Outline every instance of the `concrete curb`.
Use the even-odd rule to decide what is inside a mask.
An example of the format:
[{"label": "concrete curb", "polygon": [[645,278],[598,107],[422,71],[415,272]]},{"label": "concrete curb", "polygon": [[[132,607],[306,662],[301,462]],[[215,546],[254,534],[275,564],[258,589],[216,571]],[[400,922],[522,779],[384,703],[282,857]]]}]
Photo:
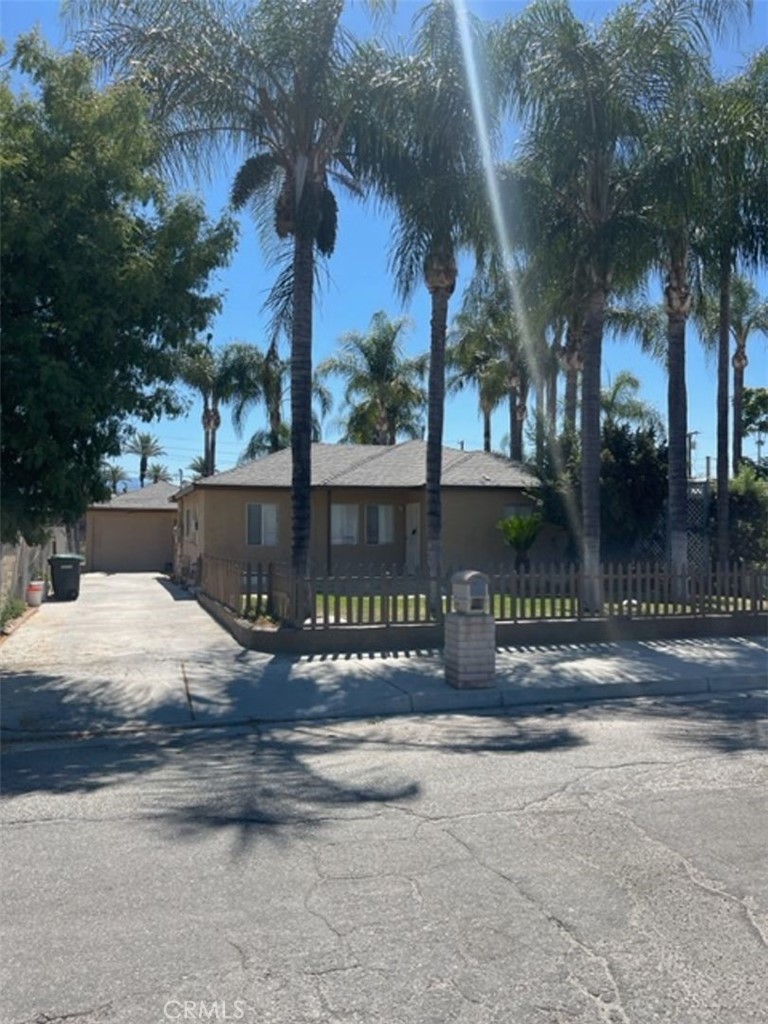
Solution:
[{"label": "concrete curb", "polygon": [[128,736],[144,733],[184,732],[241,728],[255,729],[262,723],[268,724],[350,720],[420,714],[448,714],[473,711],[480,712],[567,703],[596,703],[652,697],[700,696],[704,697],[736,692],[765,693],[768,713],[768,690],[765,676],[754,674],[705,678],[669,679],[592,684],[580,683],[557,686],[500,687],[460,690],[450,689],[407,692],[392,684],[402,698],[376,702],[365,708],[358,707],[330,709],[325,705],[303,709],[296,715],[287,714],[285,708],[276,709],[274,713],[245,716],[215,722],[204,720],[162,723],[144,723],[135,721],[126,725],[101,728],[97,725],[88,729],[14,730],[5,726],[0,727],[0,737],[3,743],[46,741],[77,738],[88,739],[111,735]]}]

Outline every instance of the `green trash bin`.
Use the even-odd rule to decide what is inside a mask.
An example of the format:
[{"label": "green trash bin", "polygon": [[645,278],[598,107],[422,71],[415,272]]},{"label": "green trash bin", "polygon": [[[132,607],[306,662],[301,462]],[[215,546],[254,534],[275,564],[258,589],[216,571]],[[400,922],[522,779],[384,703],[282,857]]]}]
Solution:
[{"label": "green trash bin", "polygon": [[79,597],[81,564],[84,559],[79,554],[65,553],[51,556],[48,561],[51,571],[51,576],[54,595],[57,600],[75,600]]}]

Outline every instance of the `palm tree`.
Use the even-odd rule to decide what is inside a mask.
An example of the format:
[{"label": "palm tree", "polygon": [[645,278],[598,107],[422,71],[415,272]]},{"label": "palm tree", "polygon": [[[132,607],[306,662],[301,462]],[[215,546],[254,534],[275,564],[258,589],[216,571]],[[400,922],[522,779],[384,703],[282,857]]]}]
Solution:
[{"label": "palm tree", "polygon": [[157,458],[165,455],[165,451],[156,437],[147,432],[138,432],[125,447],[125,453],[138,455],[140,459],[139,474],[140,487],[143,487],[147,474],[148,462],[150,458]]},{"label": "palm tree", "polygon": [[[491,414],[505,399],[509,405],[509,457],[515,461],[522,461],[523,424],[525,417],[531,375],[516,311],[511,302],[508,284],[495,264],[478,272],[467,291],[462,310],[454,320],[453,334],[458,338],[447,350],[447,361],[452,373],[448,383],[449,392],[460,390],[467,384],[473,384],[478,390],[479,403],[484,426],[484,450],[491,451]],[[518,278],[523,276],[517,267]]]},{"label": "palm tree", "polygon": [[587,584],[583,594],[586,605],[599,610],[602,604],[598,583],[600,548],[600,398],[602,341],[606,308],[620,266],[629,277],[642,275],[647,264],[642,197],[638,175],[658,105],[686,79],[704,16],[725,6],[698,0],[673,0],[648,8],[626,4],[595,28],[580,23],[564,0],[538,0],[503,29],[496,47],[507,68],[509,95],[526,123],[528,160],[541,168],[551,200],[551,222],[560,245],[572,252],[575,303],[585,312],[573,326],[581,336],[582,382],[581,444],[582,564]]},{"label": "palm tree", "polygon": [[194,480],[200,479],[206,475],[205,471],[206,469],[206,461],[204,457],[200,456],[196,456],[189,465],[188,468],[192,474]]},{"label": "palm tree", "polygon": [[70,7],[81,22],[100,17],[89,34],[89,50],[111,69],[141,80],[151,102],[151,112],[176,166],[189,163],[205,171],[219,152],[235,150],[246,157],[231,186],[234,207],[250,207],[262,223],[273,217],[272,230],[290,246],[289,290],[291,343],[292,565],[302,575],[309,569],[312,408],[312,315],[316,254],[331,255],[336,239],[337,207],[330,181],[355,186],[349,172],[351,115],[357,110],[372,113],[366,98],[381,62],[376,47],[353,45],[340,23],[344,0],[317,0],[298,4],[293,0],[267,0],[246,4],[224,4],[216,0],[190,0],[184,3],[150,0],[127,5],[119,0],[71,0]]},{"label": "palm tree", "polygon": [[[391,260],[399,293],[407,299],[422,279],[431,295],[430,352],[429,362],[426,473],[427,567],[434,580],[441,574],[441,473],[445,383],[445,352],[449,301],[457,281],[457,253],[461,248],[481,246],[487,211],[482,186],[480,153],[471,97],[464,72],[460,30],[456,6],[448,0],[433,0],[417,13],[412,56],[392,58],[386,80],[398,82],[397,89],[378,98],[377,122],[385,131],[385,144],[362,149],[358,155],[360,174],[375,187],[380,197],[394,208],[396,219]],[[471,19],[468,28],[476,49],[483,43],[479,22]],[[480,83],[480,95],[491,95],[489,82]]]},{"label": "palm tree", "polygon": [[742,75],[714,85],[704,98],[703,109],[707,151],[709,215],[703,225],[699,248],[706,265],[717,275],[719,298],[717,417],[717,548],[719,561],[726,561],[730,550],[728,511],[728,407],[729,355],[732,279],[736,265],[756,267],[768,261],[768,163],[768,53],[764,49]]},{"label": "palm tree", "polygon": [[201,419],[204,435],[203,464],[205,477],[214,475],[216,471],[216,434],[221,425],[220,404],[228,400],[231,394],[233,386],[229,371],[225,350],[214,351],[211,346],[212,335],[208,334],[204,343],[200,342],[189,347],[178,360],[178,377],[201,397],[202,405]]},{"label": "palm tree", "polygon": [[601,407],[605,424],[613,426],[623,422],[647,429],[651,429],[658,434],[663,434],[663,421],[657,410],[636,396],[641,386],[639,378],[629,371],[624,370],[619,372],[612,381],[609,377],[608,386],[601,391]]},{"label": "palm tree", "polygon": [[461,311],[454,320],[450,337],[456,338],[446,348],[446,364],[449,371],[446,388],[448,394],[460,393],[467,385],[477,389],[479,410],[483,424],[483,449],[487,452],[492,451],[492,415],[506,395],[505,381],[499,372],[500,365],[493,357],[485,324],[473,320],[467,312]]},{"label": "palm tree", "polygon": [[[242,434],[248,414],[253,407],[263,403],[267,412],[268,428],[254,431],[239,461],[247,461],[291,447],[291,427],[283,419],[283,407],[288,390],[290,363],[280,355],[275,337],[264,353],[258,346],[242,343],[232,343],[224,350],[226,371],[229,382],[233,424],[238,435]],[[320,441],[322,420],[332,406],[332,396],[317,374],[313,374],[312,394],[317,406],[312,410],[311,431],[311,442]]]},{"label": "palm tree", "polygon": [[348,332],[340,338],[341,352],[328,358],[318,367],[317,374],[322,382],[330,376],[341,377],[345,382],[344,397],[348,411],[344,440],[363,444],[394,445],[400,435],[415,439],[421,432],[421,416],[426,403],[426,394],[422,384],[427,365],[427,357],[405,358],[400,338],[408,322],[404,317],[391,321],[382,310],[373,315],[369,330],[366,334],[355,331]]},{"label": "palm tree", "polygon": [[113,495],[117,494],[119,484],[129,481],[128,475],[121,465],[113,463],[104,463],[103,469],[104,477],[110,488]]},{"label": "palm tree", "polygon": [[[748,364],[747,343],[753,333],[768,334],[768,299],[762,298],[754,282],[742,275],[734,275],[731,284],[731,292],[729,326],[735,349],[731,361],[733,372],[733,400],[732,463],[734,475],[738,470],[742,457],[742,448],[744,432],[744,386],[745,370]],[[696,321],[704,345],[708,348],[716,348],[719,331],[718,297],[704,293],[696,311]]]},{"label": "palm tree", "polygon": [[173,478],[168,468],[160,463],[151,463],[148,468],[147,475],[151,483],[154,484],[161,482],[172,482]]},{"label": "palm tree", "polygon": [[281,356],[274,338],[265,353],[258,346],[241,343],[232,343],[226,350],[226,372],[232,384],[232,420],[238,436],[242,433],[248,412],[256,405],[263,403],[266,409],[269,426],[265,436],[268,452],[275,452],[286,446],[285,439],[290,436],[285,431],[282,416],[282,408],[285,397],[290,366]]}]

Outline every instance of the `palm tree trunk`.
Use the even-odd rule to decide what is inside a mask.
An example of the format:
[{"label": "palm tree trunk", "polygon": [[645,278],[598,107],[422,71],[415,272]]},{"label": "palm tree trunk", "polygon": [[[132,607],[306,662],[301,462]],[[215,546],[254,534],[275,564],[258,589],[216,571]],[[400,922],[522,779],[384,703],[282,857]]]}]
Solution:
[{"label": "palm tree trunk", "polygon": [[536,419],[535,422],[535,464],[540,467],[543,463],[545,444],[546,410],[546,383],[543,375],[538,375],[535,382]]},{"label": "palm tree trunk", "polygon": [[312,370],[313,258],[313,240],[297,233],[294,242],[293,265],[293,311],[291,365],[291,418],[292,480],[292,538],[291,561],[293,571],[297,578],[298,606],[294,613],[294,622],[300,626],[304,620],[303,588],[299,581],[309,573],[311,514],[311,442],[312,420],[311,400]]},{"label": "palm tree trunk", "polygon": [[722,564],[728,561],[729,549],[728,464],[728,419],[730,291],[731,263],[728,253],[721,256],[720,273],[719,329],[718,348],[717,403],[717,553],[718,561]]},{"label": "palm tree trunk", "polygon": [[483,423],[483,451],[490,453],[491,451],[492,438],[491,429],[491,412],[486,408],[482,409]]},{"label": "palm tree trunk", "polygon": [[516,409],[515,428],[515,460],[522,462],[524,457],[524,447],[523,440],[529,388],[529,383],[525,378],[521,378],[521,382],[518,389]]},{"label": "palm tree trunk", "polygon": [[215,475],[216,471],[216,445],[217,431],[220,424],[220,415],[218,411],[218,407],[214,405],[211,410],[211,425],[209,441],[209,455],[210,465],[209,463],[210,476]]},{"label": "palm tree trunk", "polygon": [[518,420],[517,416],[518,404],[518,389],[514,386],[510,386],[508,393],[509,435],[509,441],[510,459],[514,461],[520,461],[520,455],[517,446],[517,437],[518,433],[517,428]]},{"label": "palm tree trunk", "polygon": [[600,566],[600,453],[601,447],[600,414],[601,353],[606,295],[604,287],[597,286],[591,295],[583,333],[582,401],[581,410],[581,442],[582,454],[581,477],[582,531],[582,571],[583,575],[582,600],[585,610],[596,612],[602,610],[602,588],[599,574]]},{"label": "palm tree trunk", "polygon": [[685,264],[682,260],[670,267],[665,292],[667,321],[668,371],[667,413],[668,421],[668,551],[676,599],[681,600],[687,595],[678,592],[684,577],[684,569],[688,559],[687,546],[687,407],[685,340],[686,323],[690,308],[690,293],[686,279]]},{"label": "palm tree trunk", "polygon": [[546,418],[548,439],[551,444],[554,439],[557,431],[557,392],[558,370],[557,361],[553,359],[552,366],[547,376],[546,387]]},{"label": "palm tree trunk", "polygon": [[[431,322],[429,375],[428,384],[428,426],[426,460],[426,488],[427,566],[430,577],[434,580],[440,580],[442,572],[441,503],[441,481],[445,378],[445,344],[450,291],[443,287],[430,288],[432,309]],[[431,595],[432,614],[439,617],[440,611],[435,595]]]},{"label": "palm tree trunk", "polygon": [[576,433],[579,373],[581,360],[582,338],[582,327],[572,322],[568,325],[564,358],[565,368],[564,421],[564,431]]},{"label": "palm tree trunk", "polygon": [[211,461],[211,416],[206,393],[203,393],[202,425],[204,434],[203,472],[203,476],[206,477],[213,475],[213,471]]},{"label": "palm tree trunk", "polygon": [[140,459],[140,487],[143,488],[145,482],[147,471],[148,463],[148,459],[146,455],[142,455]]},{"label": "palm tree trunk", "polygon": [[732,361],[733,371],[733,418],[732,441],[732,470],[734,475],[738,472],[742,458],[743,422],[744,372],[748,363],[746,352],[746,338],[739,337]]}]

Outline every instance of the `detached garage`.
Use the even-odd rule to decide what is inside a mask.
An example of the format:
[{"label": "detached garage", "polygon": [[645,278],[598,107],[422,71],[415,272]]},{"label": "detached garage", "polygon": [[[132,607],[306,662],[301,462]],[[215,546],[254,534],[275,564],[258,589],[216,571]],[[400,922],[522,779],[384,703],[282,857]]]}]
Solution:
[{"label": "detached garage", "polygon": [[177,506],[170,499],[178,487],[170,483],[161,482],[115,496],[109,502],[88,506],[86,517],[86,567],[87,571],[118,572],[164,571],[174,560],[174,530]]}]

